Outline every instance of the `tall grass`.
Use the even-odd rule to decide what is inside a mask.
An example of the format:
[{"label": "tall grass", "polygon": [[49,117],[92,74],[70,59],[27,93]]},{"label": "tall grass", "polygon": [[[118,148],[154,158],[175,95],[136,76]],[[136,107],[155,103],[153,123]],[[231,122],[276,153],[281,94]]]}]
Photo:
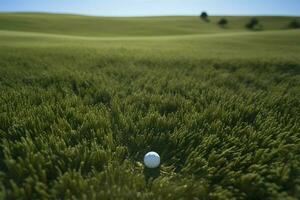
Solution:
[{"label": "tall grass", "polygon": [[[78,198],[83,199],[225,199],[264,199],[279,198],[299,198],[300,164],[299,150],[300,138],[299,114],[300,110],[300,83],[299,62],[268,62],[239,60],[227,61],[208,60],[204,61],[191,60],[187,63],[180,59],[166,60],[113,58],[95,56],[88,59],[82,59],[81,54],[69,57],[69,53],[45,51],[24,58],[2,52],[1,61],[1,83],[0,114],[1,155],[0,163],[2,196],[8,199]],[[142,163],[143,155],[150,150],[156,150],[162,157],[162,164],[159,178],[147,180]]]}]

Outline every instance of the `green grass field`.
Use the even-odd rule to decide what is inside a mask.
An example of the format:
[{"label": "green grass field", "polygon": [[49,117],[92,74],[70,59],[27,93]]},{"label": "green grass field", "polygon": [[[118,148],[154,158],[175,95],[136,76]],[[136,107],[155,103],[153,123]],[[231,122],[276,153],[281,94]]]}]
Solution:
[{"label": "green grass field", "polygon": [[[264,28],[261,32],[248,30],[244,26],[251,17],[226,17],[230,24],[225,28],[221,28],[216,24],[221,17],[211,17],[209,24],[196,17],[166,17],[114,18],[28,13],[1,13],[0,21],[0,199],[196,199],[300,199],[300,31],[288,29],[288,24],[296,17],[257,17]],[[143,165],[143,155],[151,150],[158,152],[163,160],[158,170],[145,169]]]}]

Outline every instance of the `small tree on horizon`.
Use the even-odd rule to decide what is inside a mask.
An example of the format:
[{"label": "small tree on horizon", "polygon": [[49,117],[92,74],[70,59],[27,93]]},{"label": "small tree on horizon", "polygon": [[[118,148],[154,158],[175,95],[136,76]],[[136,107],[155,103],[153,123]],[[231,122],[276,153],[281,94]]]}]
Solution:
[{"label": "small tree on horizon", "polygon": [[254,18],[250,19],[250,21],[246,24],[246,28],[254,30],[257,30],[262,29],[260,25],[259,24],[259,20],[257,18]]},{"label": "small tree on horizon", "polygon": [[200,16],[201,19],[207,22],[209,21],[207,12],[203,11]]},{"label": "small tree on horizon", "polygon": [[218,23],[219,26],[224,27],[228,24],[228,20],[225,18],[221,18]]},{"label": "small tree on horizon", "polygon": [[300,25],[299,20],[298,22],[295,18],[293,21],[291,21],[288,27],[293,29],[297,29],[300,28]]}]

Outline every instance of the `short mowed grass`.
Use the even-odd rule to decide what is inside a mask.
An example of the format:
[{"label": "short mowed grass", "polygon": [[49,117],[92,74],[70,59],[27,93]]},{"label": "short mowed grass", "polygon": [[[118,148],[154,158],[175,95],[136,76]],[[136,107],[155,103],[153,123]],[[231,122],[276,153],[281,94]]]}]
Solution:
[{"label": "short mowed grass", "polygon": [[[123,18],[105,18],[40,14],[0,14],[0,39],[0,199],[194,199],[300,199],[300,30],[288,30],[284,28],[292,18],[270,17],[260,18],[265,27],[274,27],[261,31],[249,31],[244,28],[245,17],[235,17],[227,18],[235,24],[223,29],[212,23],[220,18],[214,17],[209,24],[195,17]],[[144,168],[143,157],[148,151],[157,151],[161,157],[160,169],[151,170]],[[41,25],[42,19],[54,22],[46,31],[47,23]],[[73,23],[72,29],[62,30],[63,21],[66,25]],[[139,26],[148,28],[141,35]],[[177,30],[185,24],[187,31]],[[151,24],[161,27],[156,30]],[[118,27],[119,22],[124,29]],[[99,22],[99,27],[93,29]]]}]

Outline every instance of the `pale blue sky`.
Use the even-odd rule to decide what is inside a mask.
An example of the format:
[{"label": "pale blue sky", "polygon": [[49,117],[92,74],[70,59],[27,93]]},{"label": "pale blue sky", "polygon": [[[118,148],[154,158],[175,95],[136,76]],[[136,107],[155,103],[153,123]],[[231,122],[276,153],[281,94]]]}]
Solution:
[{"label": "pale blue sky", "polygon": [[212,15],[295,15],[300,16],[300,0],[0,0],[0,12],[19,12],[23,11],[30,12],[44,12],[67,13],[72,13],[89,15],[110,16],[138,16],[161,15],[198,15],[201,11],[205,10]]}]

